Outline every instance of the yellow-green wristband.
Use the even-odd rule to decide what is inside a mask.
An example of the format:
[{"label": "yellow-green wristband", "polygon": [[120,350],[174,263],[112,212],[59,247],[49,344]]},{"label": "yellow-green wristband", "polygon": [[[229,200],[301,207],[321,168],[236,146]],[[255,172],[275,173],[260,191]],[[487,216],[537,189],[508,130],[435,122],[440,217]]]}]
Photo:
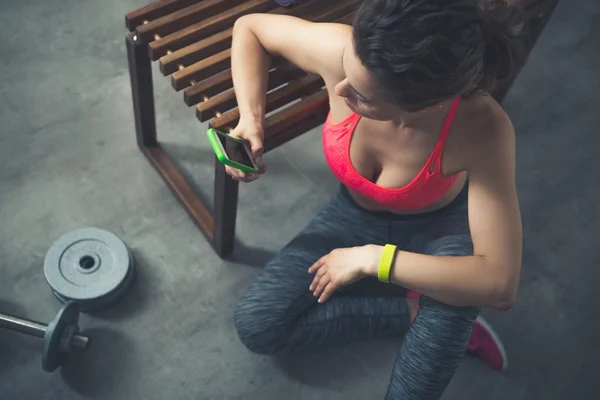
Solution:
[{"label": "yellow-green wristband", "polygon": [[385,244],[382,255],[380,259],[378,271],[378,277],[379,281],[385,283],[389,283],[389,278],[392,265],[397,247],[397,246],[389,244]]}]

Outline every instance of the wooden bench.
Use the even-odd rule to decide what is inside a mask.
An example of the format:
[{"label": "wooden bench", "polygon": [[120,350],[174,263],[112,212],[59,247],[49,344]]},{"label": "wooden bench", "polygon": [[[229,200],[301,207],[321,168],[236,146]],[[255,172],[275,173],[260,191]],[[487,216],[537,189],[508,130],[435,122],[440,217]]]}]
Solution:
[{"label": "wooden bench", "polygon": [[[210,127],[226,131],[235,126],[239,118],[232,82],[230,67],[232,28],[237,18],[250,13],[265,13],[290,14],[312,21],[350,23],[360,0],[302,0],[290,7],[281,7],[273,0],[160,0],[125,14],[125,23],[130,32],[126,36],[126,42],[131,83],[137,143],[143,153],[155,168],[179,202],[208,239],[219,256],[224,257],[233,250],[238,194],[238,183],[227,176],[221,164],[215,159],[214,204],[211,212],[170,157],[157,140],[151,62],[157,60],[163,76],[170,76],[174,91],[183,91],[184,104],[196,107],[196,116],[202,122],[209,121]],[[305,73],[285,60],[277,58],[272,61],[266,107],[269,114],[265,122],[265,153],[322,124],[328,112],[328,96],[321,78]],[[521,2],[527,10],[532,27],[530,49],[548,20],[558,0],[507,0],[512,3]],[[494,95],[498,101],[502,100],[512,82],[506,82]]]}]

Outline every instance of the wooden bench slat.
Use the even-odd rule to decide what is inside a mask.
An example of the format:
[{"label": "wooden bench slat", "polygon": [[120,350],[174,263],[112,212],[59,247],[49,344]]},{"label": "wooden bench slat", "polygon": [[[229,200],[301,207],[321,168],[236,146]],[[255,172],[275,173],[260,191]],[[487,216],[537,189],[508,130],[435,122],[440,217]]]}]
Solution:
[{"label": "wooden bench slat", "polygon": [[172,85],[175,90],[179,91],[193,84],[193,82],[197,82],[206,79],[212,75],[230,67],[231,59],[231,47],[225,50],[182,69],[172,74]]},{"label": "wooden bench slat", "polygon": [[[232,80],[231,69],[227,69],[227,70],[220,72],[185,89],[184,94],[184,101],[189,107],[199,103],[204,100],[204,97],[211,97],[232,87]],[[271,60],[271,69],[290,62],[280,57],[277,57]]]},{"label": "wooden bench slat", "polygon": [[[152,60],[156,60],[163,56],[166,60],[161,59],[161,71],[164,63],[168,71],[170,63],[186,65],[185,61],[178,60],[179,57],[185,58],[185,56],[194,53],[183,53],[176,51],[203,39],[212,38],[210,35],[226,30],[232,27],[235,21],[241,16],[252,13],[260,13],[268,11],[276,7],[276,3],[272,0],[249,0],[237,6],[192,25],[163,37],[150,43],[149,53]],[[187,63],[197,61],[201,58],[190,59]],[[171,69],[171,73],[177,69]],[[169,55],[169,51],[174,52]]]},{"label": "wooden bench slat", "polygon": [[202,102],[205,96],[209,98],[231,87],[232,78],[231,69],[229,69],[216,74],[211,77],[185,89],[184,94],[184,101],[189,107]]},{"label": "wooden bench slat", "polygon": [[[230,59],[231,49],[229,48],[211,56],[206,58],[189,66],[185,67],[172,74],[172,85],[176,91],[179,91],[193,85],[192,81],[198,82],[207,78],[211,75],[216,74],[226,68],[230,68]],[[351,1],[347,3],[342,3],[331,9],[327,10],[318,16],[308,16],[307,19],[317,21],[333,21],[346,24],[351,22],[354,14],[354,10],[352,6],[356,2]],[[350,10],[350,14],[343,15]]]},{"label": "wooden bench slat", "polygon": [[[183,34],[182,40],[176,41],[175,38],[179,38],[178,33],[183,31],[179,31],[158,40],[149,43],[150,59],[155,60],[167,55],[169,51],[174,52],[183,48],[188,39],[187,35]],[[191,45],[194,51],[200,52],[206,56],[212,54],[208,47],[222,49],[231,46],[233,29],[231,27],[223,31],[201,40]],[[268,13],[283,13],[283,7],[272,9]],[[218,18],[218,15],[210,18]],[[309,0],[315,2],[320,0]],[[200,25],[208,21],[203,21]],[[181,65],[186,63],[179,62]],[[191,37],[195,37],[192,33]],[[215,52],[221,50],[214,50]],[[225,47],[222,46],[226,43]]]},{"label": "wooden bench slat", "polygon": [[354,16],[355,13],[353,11],[352,13],[345,15],[342,17],[335,20],[334,22],[342,24],[350,25],[352,23]]},{"label": "wooden bench slat", "polygon": [[195,4],[137,27],[136,31],[138,38],[138,42],[147,43],[156,39],[156,34],[160,37],[173,33],[190,25],[210,17],[242,3],[245,0],[203,0]]},{"label": "wooden bench slat", "polygon": [[326,118],[329,108],[325,106],[319,108],[317,112],[313,114],[301,121],[276,135],[274,135],[265,140],[264,145],[264,151],[267,152],[288,142],[316,127],[323,124]]},{"label": "wooden bench slat", "polygon": [[333,4],[332,7],[316,9],[311,11],[308,15],[309,20],[315,22],[328,22],[347,23],[341,20],[351,22],[351,18],[347,18],[353,16],[362,0],[348,0]]},{"label": "wooden bench slat", "polygon": [[[172,52],[178,50],[183,47],[188,40],[188,33],[190,36],[190,42],[197,40],[195,28],[210,23],[209,19],[216,19],[221,18],[222,13],[212,16],[206,20],[179,31],[156,40],[149,43],[150,49],[150,56],[152,60],[156,60],[168,54],[168,50]],[[322,6],[323,0],[308,0],[298,5],[287,7],[279,7],[275,8],[271,7],[267,10],[270,14],[289,14],[298,16],[302,16],[310,12],[318,15],[319,7],[323,8]],[[232,29],[228,29],[229,38],[223,37],[231,42]],[[326,6],[335,5],[336,0],[331,1]],[[353,0],[349,3],[356,4],[359,0]],[[271,1],[275,6],[277,2]],[[337,0],[343,4],[343,0]],[[244,6],[245,2],[238,7]],[[189,32],[187,28],[192,28]],[[234,21],[230,24],[233,26]],[[249,14],[249,11],[244,14]],[[207,40],[213,38],[209,37]]]},{"label": "wooden bench slat", "polygon": [[[225,91],[214,96],[205,101],[201,102],[197,107],[197,116],[200,121],[204,122],[214,117],[216,112],[223,113],[236,107],[237,103],[235,95],[235,90],[230,88]],[[267,91],[272,90],[288,82],[307,74],[304,71],[292,64],[286,64],[271,71],[269,77]]]},{"label": "wooden bench slat", "polygon": [[[289,103],[302,97],[311,95],[325,84],[320,76],[312,75],[307,75],[296,80],[281,88],[267,94],[265,107],[267,113],[283,107]],[[239,119],[239,109],[235,108],[210,122],[210,126],[218,130],[226,131],[236,125]]]},{"label": "wooden bench slat", "polygon": [[305,98],[299,102],[288,107],[267,118],[265,121],[265,138],[273,138],[286,129],[308,117],[312,114],[328,104],[328,93],[326,89],[322,89],[317,92]]},{"label": "wooden bench slat", "polygon": [[324,123],[329,109],[328,94],[325,89],[310,96],[282,111],[279,114],[268,117],[266,121],[265,140],[264,145],[265,153],[295,138]]},{"label": "wooden bench slat", "polygon": [[[150,56],[152,60],[160,59],[161,71],[166,75],[174,72],[178,69],[178,65],[186,66],[201,59],[231,46],[232,27],[205,38],[206,34],[205,29],[213,30],[213,26],[225,27],[224,25],[232,24],[243,15],[256,12],[263,12],[268,10],[259,11],[265,0],[253,0],[252,2],[246,3],[239,7],[251,5],[259,8],[243,12],[231,10],[213,17],[202,22],[149,43]],[[346,14],[355,10],[359,1],[355,0],[347,2],[331,3],[333,8],[322,10],[317,9],[315,4],[323,0],[312,0],[294,9],[283,7],[267,11],[272,14],[281,14],[288,13],[317,22],[333,20],[341,15]],[[236,14],[235,18],[229,16]],[[267,2],[273,4],[273,0]],[[227,24],[221,21],[228,21]],[[324,14],[319,15],[320,11]]]},{"label": "wooden bench slat", "polygon": [[166,76],[181,69],[179,65],[185,67],[231,47],[232,41],[232,27],[224,31],[220,32],[174,52],[166,55],[160,58],[159,64],[161,72]]},{"label": "wooden bench slat", "polygon": [[232,28],[218,33],[166,55],[162,56],[159,60],[159,66],[162,73],[167,76],[183,68],[179,66],[185,67],[202,60],[224,50],[231,47],[232,41]]},{"label": "wooden bench slat", "polygon": [[134,10],[125,14],[125,23],[128,30],[134,31],[137,26],[142,25],[146,21],[151,21],[169,14],[196,3],[202,0],[161,0],[149,4]]}]

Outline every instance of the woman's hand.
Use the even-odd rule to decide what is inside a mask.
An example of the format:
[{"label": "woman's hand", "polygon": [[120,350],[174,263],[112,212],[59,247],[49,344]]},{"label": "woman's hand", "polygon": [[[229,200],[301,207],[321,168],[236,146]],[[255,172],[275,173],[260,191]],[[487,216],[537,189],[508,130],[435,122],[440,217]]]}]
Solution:
[{"label": "woman's hand", "polygon": [[[251,146],[252,156],[255,163],[260,166],[260,174],[264,173],[268,170],[266,166],[261,165],[261,160],[263,152],[264,133],[260,124],[248,119],[245,120],[241,119],[237,126],[229,134],[230,136],[241,139]],[[235,168],[226,165],[225,170],[227,174],[237,181],[244,182],[251,182],[259,178],[259,174],[253,173],[246,173]]]},{"label": "woman's hand", "polygon": [[339,288],[355,282],[371,274],[374,269],[376,270],[381,253],[381,246],[374,246],[369,245],[356,247],[336,249],[324,256],[309,268],[308,272],[316,274],[309,288],[313,293],[315,297],[319,297],[318,303],[323,303]]}]

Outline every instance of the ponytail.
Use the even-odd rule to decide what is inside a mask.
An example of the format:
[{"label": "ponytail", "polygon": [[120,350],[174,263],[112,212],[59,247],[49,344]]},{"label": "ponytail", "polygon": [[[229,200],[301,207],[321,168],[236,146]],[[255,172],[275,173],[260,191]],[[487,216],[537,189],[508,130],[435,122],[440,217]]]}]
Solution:
[{"label": "ponytail", "polygon": [[477,89],[488,92],[500,82],[511,79],[521,67],[523,62],[523,50],[521,34],[523,25],[519,6],[510,6],[503,0],[479,0],[480,6],[481,29],[485,43],[483,59],[483,74]]}]

